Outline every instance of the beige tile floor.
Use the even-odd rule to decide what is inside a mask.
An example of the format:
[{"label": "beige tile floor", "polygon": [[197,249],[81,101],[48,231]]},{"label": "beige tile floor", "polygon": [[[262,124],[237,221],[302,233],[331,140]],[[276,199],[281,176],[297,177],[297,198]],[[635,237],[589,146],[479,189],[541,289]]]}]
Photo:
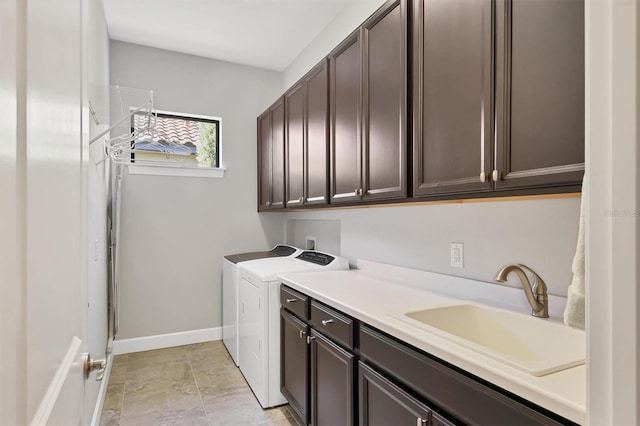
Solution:
[{"label": "beige tile floor", "polygon": [[221,341],[197,344],[115,356],[113,363],[102,414],[101,425],[258,425],[299,426],[298,421],[288,406],[284,406],[263,410],[248,386],[240,371],[233,363]]}]

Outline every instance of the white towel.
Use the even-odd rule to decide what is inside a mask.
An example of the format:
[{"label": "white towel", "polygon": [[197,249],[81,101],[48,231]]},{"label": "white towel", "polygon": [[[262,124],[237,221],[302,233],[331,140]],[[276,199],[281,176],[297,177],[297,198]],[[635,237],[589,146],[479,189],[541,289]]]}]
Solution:
[{"label": "white towel", "polygon": [[584,230],[584,218],[585,204],[584,195],[587,191],[586,182],[586,173],[583,179],[581,205],[580,210],[579,227],[576,250],[572,265],[573,278],[568,290],[568,298],[564,314],[564,323],[572,327],[585,329],[585,253]]}]

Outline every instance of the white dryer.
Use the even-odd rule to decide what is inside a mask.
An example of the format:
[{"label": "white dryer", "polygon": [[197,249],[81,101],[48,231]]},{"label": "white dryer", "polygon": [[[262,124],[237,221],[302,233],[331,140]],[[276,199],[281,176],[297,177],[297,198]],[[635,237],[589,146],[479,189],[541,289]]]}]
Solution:
[{"label": "white dryer", "polygon": [[305,251],[294,257],[255,260],[241,263],[239,267],[239,300],[240,304],[239,319],[239,357],[240,369],[262,407],[267,408],[287,403],[280,390],[280,319],[279,312],[280,304],[278,275],[287,273],[311,271],[349,269],[348,259],[317,251]]},{"label": "white dryer", "polygon": [[223,315],[222,328],[223,342],[235,364],[239,366],[238,353],[238,308],[239,304],[238,297],[238,266],[244,262],[260,259],[266,259],[293,256],[300,254],[302,250],[293,246],[283,245],[277,245],[272,250],[228,255],[223,258],[222,279],[222,310]]}]

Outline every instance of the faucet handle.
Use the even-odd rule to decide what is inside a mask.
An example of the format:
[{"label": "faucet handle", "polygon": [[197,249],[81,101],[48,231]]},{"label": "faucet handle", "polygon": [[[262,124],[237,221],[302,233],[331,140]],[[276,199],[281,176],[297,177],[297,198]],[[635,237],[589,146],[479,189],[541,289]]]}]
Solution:
[{"label": "faucet handle", "polygon": [[[509,274],[513,272],[519,277],[527,299],[532,309],[532,315],[537,317],[548,318],[548,303],[547,286],[539,275],[530,268],[522,264],[512,264],[504,267],[497,273],[496,280],[499,282],[505,282]],[[534,281],[531,283],[525,271],[526,270],[533,274]]]},{"label": "faucet handle", "polygon": [[523,264],[518,264],[521,268],[525,269],[530,272],[534,276],[534,280],[531,286],[534,293],[541,296],[547,297],[547,288],[546,284],[542,278],[531,268]]}]

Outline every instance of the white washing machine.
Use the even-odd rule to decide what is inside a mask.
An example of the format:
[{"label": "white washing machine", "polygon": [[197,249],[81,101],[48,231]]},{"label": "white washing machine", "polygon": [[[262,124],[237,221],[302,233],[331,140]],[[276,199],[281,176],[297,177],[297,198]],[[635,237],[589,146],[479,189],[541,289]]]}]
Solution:
[{"label": "white washing machine", "polygon": [[245,262],[260,259],[266,259],[293,256],[300,254],[302,250],[292,246],[284,245],[278,245],[269,251],[254,252],[228,255],[223,258],[222,279],[222,307],[223,315],[222,328],[223,342],[227,349],[235,364],[239,366],[238,351],[238,308],[239,304],[238,299],[238,266]]},{"label": "white washing machine", "polygon": [[280,284],[277,275],[296,272],[349,269],[348,259],[314,251],[305,251],[294,257],[255,260],[241,263],[239,267],[239,299],[240,304],[239,317],[239,357],[240,369],[262,407],[267,408],[287,403],[280,390],[280,338],[279,313],[280,305],[279,290]]}]

